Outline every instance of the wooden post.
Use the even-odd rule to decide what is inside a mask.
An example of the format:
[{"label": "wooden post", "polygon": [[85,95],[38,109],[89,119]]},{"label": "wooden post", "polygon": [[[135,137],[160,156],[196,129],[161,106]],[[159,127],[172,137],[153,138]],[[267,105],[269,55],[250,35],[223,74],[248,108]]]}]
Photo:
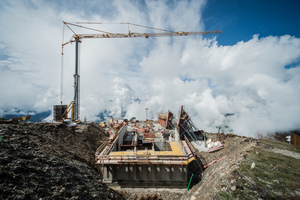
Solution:
[{"label": "wooden post", "polygon": [[294,141],[294,145],[295,149],[297,149],[296,136],[295,132],[293,132]]}]

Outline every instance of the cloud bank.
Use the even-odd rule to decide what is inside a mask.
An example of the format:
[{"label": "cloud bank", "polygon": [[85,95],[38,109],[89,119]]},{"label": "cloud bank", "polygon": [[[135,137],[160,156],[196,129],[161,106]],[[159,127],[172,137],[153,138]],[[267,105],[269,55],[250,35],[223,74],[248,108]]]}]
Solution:
[{"label": "cloud bank", "polygon": [[[262,37],[255,35],[249,41],[241,41],[231,46],[223,46],[217,43],[222,34],[214,37],[192,37],[117,39],[84,40],[81,46],[81,118],[87,117],[88,120],[95,120],[100,112],[109,111],[111,116],[120,117],[122,109],[126,111],[126,118],[136,117],[145,120],[145,108],[149,108],[149,118],[156,119],[158,113],[170,110],[176,114],[182,104],[198,127],[206,131],[217,132],[217,126],[222,126],[225,131],[243,135],[252,135],[259,129],[274,131],[284,131],[300,128],[300,93],[300,39],[289,35]],[[77,21],[128,22],[177,31],[206,31],[201,14],[206,1],[180,1],[172,4],[162,1],[147,1],[143,2],[127,1],[115,1],[111,4],[91,0],[87,7],[85,2],[78,2],[69,7],[67,1],[62,2],[31,1],[2,1],[0,13],[0,82],[0,114],[7,113],[16,108],[25,111],[43,111],[51,109],[53,105],[60,103],[61,46],[62,38],[62,20],[72,22]],[[63,66],[63,100],[66,105],[73,99],[74,45],[68,45],[64,47]],[[127,31],[127,27],[107,25],[103,27],[112,31]],[[148,32],[149,30],[136,27],[129,27],[136,32]],[[71,33],[65,30],[65,41],[71,37]]]}]

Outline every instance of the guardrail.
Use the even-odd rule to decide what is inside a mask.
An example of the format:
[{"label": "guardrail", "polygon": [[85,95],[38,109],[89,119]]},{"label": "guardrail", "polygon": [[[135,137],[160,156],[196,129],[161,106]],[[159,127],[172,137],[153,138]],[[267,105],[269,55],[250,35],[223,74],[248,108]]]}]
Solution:
[{"label": "guardrail", "polygon": [[181,155],[133,155],[135,154],[129,155],[122,155],[124,156],[116,155],[109,155],[113,147],[113,145],[117,138],[114,138],[113,143],[108,146],[108,141],[104,142],[97,150],[95,154],[97,164],[121,164],[125,163],[132,164],[165,164],[184,165],[188,164],[190,159],[196,157],[195,150],[193,146],[191,144],[185,136],[186,147],[185,147],[181,146],[180,146],[182,151],[182,147],[187,148],[191,151],[186,151]]},{"label": "guardrail", "polygon": [[100,155],[96,157],[97,163],[98,164],[149,164],[158,164],[183,165],[188,164],[188,162],[190,158],[194,158],[194,154],[192,152],[191,154],[179,156],[173,156],[175,155],[170,156],[166,155],[128,155],[124,156],[116,155]]},{"label": "guardrail", "polygon": [[177,155],[133,155],[135,154],[129,155],[109,155],[110,152],[113,146],[114,145],[110,145],[107,149],[103,149],[104,151],[99,153],[95,155],[96,157],[97,164],[122,164],[126,163],[131,164],[168,164],[183,165],[188,164],[190,158],[195,158],[195,151],[191,144],[187,143],[187,148],[191,149],[189,154]]},{"label": "guardrail", "polygon": [[102,143],[100,147],[99,146],[95,153],[95,156],[98,156],[103,150],[107,145],[109,140],[106,140],[106,141]]},{"label": "guardrail", "polygon": [[185,135],[184,134],[184,138],[186,143],[193,154],[195,155],[196,150],[195,149],[191,143],[189,141]]}]

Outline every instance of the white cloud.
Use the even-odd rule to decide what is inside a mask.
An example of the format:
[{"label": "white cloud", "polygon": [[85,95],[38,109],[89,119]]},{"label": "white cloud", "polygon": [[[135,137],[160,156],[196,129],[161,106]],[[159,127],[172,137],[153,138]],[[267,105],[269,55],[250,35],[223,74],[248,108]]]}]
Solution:
[{"label": "white cloud", "polygon": [[[248,41],[243,41],[231,46],[218,45],[217,39],[198,36],[192,37],[117,39],[84,40],[81,46],[81,117],[86,116],[88,120],[95,120],[100,111],[110,110],[112,115],[119,117],[121,113],[121,105],[127,112],[126,118],[134,117],[145,119],[145,107],[149,108],[149,118],[156,118],[159,112],[164,112],[168,109],[177,114],[180,105],[185,105],[185,108],[199,128],[208,131],[217,131],[216,126],[227,124],[239,135],[253,134],[259,129],[278,131],[299,128],[300,66],[286,70],[285,66],[299,62],[300,56],[300,39],[287,35],[279,37],[270,36],[263,38],[256,35]],[[0,59],[0,114],[15,107],[25,111],[32,110],[40,111],[52,109],[52,104],[59,104],[61,44],[62,36],[62,21],[80,21],[129,22],[166,29],[181,31],[205,31],[201,13],[206,1],[180,1],[167,5],[166,1],[115,1],[111,4],[106,1],[77,2],[73,4],[67,1],[59,2],[31,1],[5,1],[1,3],[0,14],[0,46],[1,50]],[[73,98],[74,44],[64,47],[64,103],[68,104]],[[127,32],[127,25],[102,25],[103,30]],[[149,32],[145,28],[130,26],[130,32]],[[65,29],[65,42],[73,34]],[[235,115],[225,117],[229,112]]]},{"label": "white cloud", "polygon": [[[232,46],[220,46],[214,41],[194,41],[188,44],[186,50],[183,54],[182,63],[188,67],[189,71],[186,71],[187,76],[197,79],[209,78],[214,86],[214,91],[219,95],[225,96],[227,100],[226,106],[229,113],[235,113],[235,117],[231,117],[230,127],[240,134],[254,133],[259,128],[275,131],[281,131],[300,127],[298,121],[300,107],[296,104],[300,96],[297,91],[299,90],[298,72],[297,68],[291,69],[286,69],[285,66],[298,61],[300,57],[300,39],[286,35],[281,37],[273,37],[259,38],[255,36],[250,40],[246,42],[240,42]],[[196,70],[198,66],[201,70]]]}]

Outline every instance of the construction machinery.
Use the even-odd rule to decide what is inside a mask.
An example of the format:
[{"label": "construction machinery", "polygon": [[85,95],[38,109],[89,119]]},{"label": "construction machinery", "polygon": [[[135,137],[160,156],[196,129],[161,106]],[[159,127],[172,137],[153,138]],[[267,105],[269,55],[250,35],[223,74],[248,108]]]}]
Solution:
[{"label": "construction machinery", "polygon": [[[194,32],[185,32],[183,31],[177,32],[146,26],[130,23],[129,22],[123,23],[119,23],[128,25],[128,33],[113,33],[89,27],[86,25],[99,24],[104,24],[100,22],[78,22],[72,23],[63,21],[64,26],[68,27],[73,33],[73,35],[69,41],[62,44],[62,56],[63,54],[63,47],[68,44],[75,42],[75,63],[74,86],[74,98],[72,102],[72,110],[73,115],[71,118],[73,121],[80,120],[80,98],[79,100],[80,94],[80,90],[79,85],[80,81],[79,68],[79,43],[81,43],[83,39],[112,38],[138,38],[142,37],[146,38],[155,37],[161,37],[184,36],[202,35],[215,34],[219,34],[223,31],[216,31]],[[137,26],[154,30],[164,31],[162,32],[140,33],[131,32],[129,29],[130,24],[132,26]],[[75,27],[80,28],[91,31],[101,32],[96,34],[78,34],[71,28]],[[60,117],[63,118],[63,115]]]},{"label": "construction machinery", "polygon": [[[61,104],[59,105],[54,105],[53,110],[53,120],[59,122],[57,121],[61,121],[61,122],[66,119],[70,119],[73,120],[74,118],[74,105],[73,101],[68,105],[63,105],[61,100]],[[68,117],[69,113],[71,114],[71,117]]]},{"label": "construction machinery", "polygon": [[100,126],[104,128],[106,128],[107,127],[106,122],[100,122]]},{"label": "construction machinery", "polygon": [[8,124],[12,123],[16,124],[21,123],[26,124],[27,120],[29,120],[31,116],[32,115],[27,115],[29,116],[19,117],[13,118],[9,120],[1,119],[0,118],[0,123]]}]

